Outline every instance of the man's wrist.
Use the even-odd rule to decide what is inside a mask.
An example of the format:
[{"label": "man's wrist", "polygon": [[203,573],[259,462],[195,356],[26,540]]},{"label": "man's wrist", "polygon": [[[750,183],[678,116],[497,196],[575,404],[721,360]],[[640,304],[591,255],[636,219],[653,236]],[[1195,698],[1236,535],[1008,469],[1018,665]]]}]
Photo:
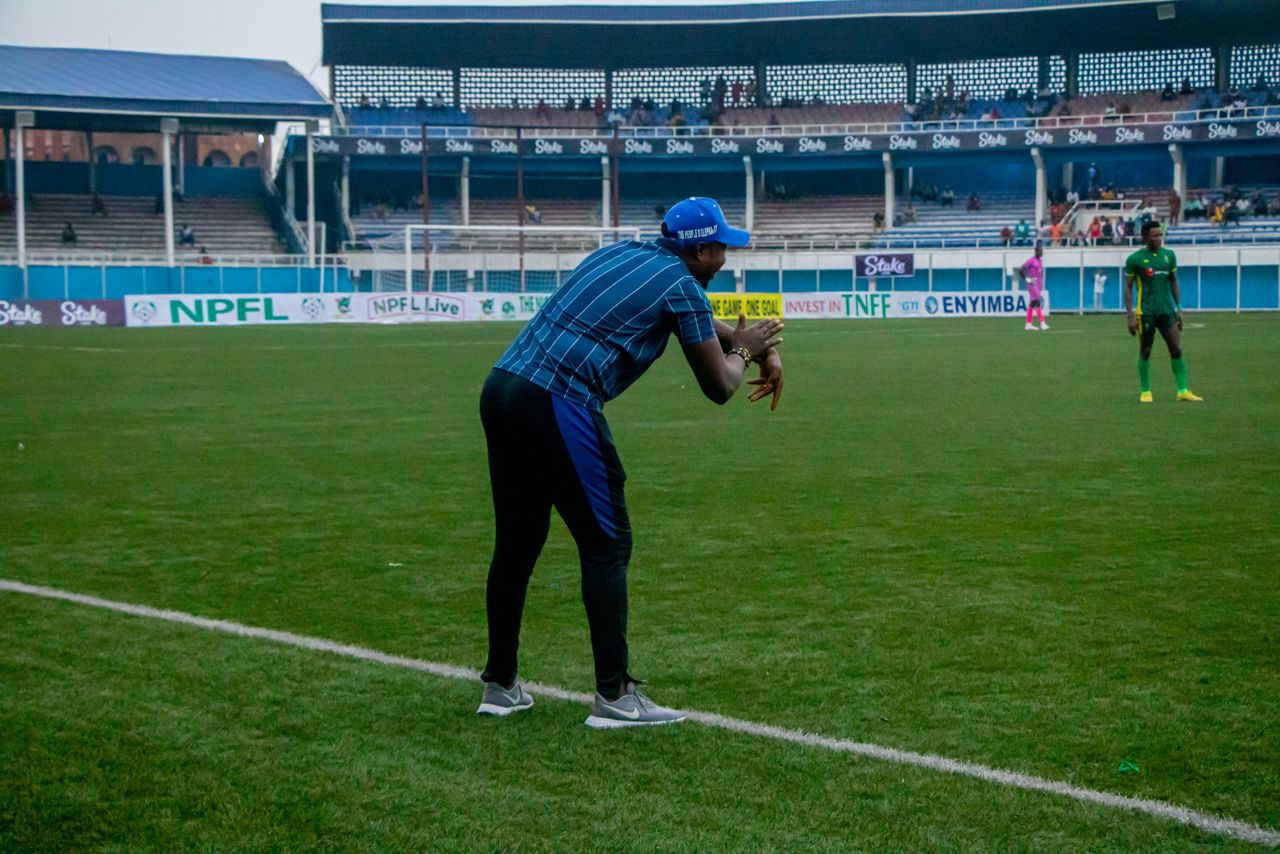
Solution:
[{"label": "man's wrist", "polygon": [[726,355],[737,355],[742,359],[744,368],[750,365],[752,361],[752,357],[749,351],[745,348],[740,346],[731,348]]}]

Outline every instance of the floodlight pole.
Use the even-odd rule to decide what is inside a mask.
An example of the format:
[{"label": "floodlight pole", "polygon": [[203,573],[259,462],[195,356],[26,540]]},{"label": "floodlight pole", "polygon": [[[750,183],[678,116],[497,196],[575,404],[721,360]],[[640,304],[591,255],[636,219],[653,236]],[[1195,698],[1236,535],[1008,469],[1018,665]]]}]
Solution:
[{"label": "floodlight pole", "polygon": [[160,122],[162,141],[162,186],[164,215],[166,266],[175,267],[174,215],[173,206],[172,154],[173,135],[178,131],[178,120],[174,118],[163,118]]},{"label": "floodlight pole", "polygon": [[18,111],[15,115],[16,146],[15,157],[17,249],[19,266],[23,273],[23,299],[29,298],[27,279],[25,204],[26,200],[25,185],[25,129],[34,126],[34,111]]}]

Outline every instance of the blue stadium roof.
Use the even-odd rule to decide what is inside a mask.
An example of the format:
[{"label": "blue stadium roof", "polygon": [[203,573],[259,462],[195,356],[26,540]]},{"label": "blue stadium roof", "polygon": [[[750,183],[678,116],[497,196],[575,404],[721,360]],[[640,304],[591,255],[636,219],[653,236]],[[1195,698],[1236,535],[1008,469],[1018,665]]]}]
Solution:
[{"label": "blue stadium roof", "polygon": [[780,64],[949,62],[980,58],[1145,50],[1262,43],[1280,37],[1280,3],[1276,0],[814,0],[789,2],[664,5],[387,5],[323,4],[324,63],[331,66],[392,66],[446,69],[468,67],[625,69]]},{"label": "blue stadium roof", "polygon": [[62,112],[127,114],[208,119],[262,120],[273,121],[330,117],[333,109],[309,82],[285,61],[176,55],[101,50],[0,46],[0,110],[28,109]]},{"label": "blue stadium roof", "polygon": [[811,0],[798,2],[746,3],[719,5],[635,5],[421,6],[386,6],[339,4],[323,4],[322,18],[325,23],[354,22],[458,23],[463,22],[577,24],[730,24],[748,22],[834,18],[963,15],[1147,4],[1169,0]]}]

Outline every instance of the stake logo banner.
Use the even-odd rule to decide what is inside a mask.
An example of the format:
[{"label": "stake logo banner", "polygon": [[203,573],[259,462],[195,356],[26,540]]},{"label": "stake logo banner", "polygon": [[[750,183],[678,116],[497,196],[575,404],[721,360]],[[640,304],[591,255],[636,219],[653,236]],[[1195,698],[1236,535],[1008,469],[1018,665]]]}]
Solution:
[{"label": "stake logo banner", "polygon": [[860,278],[911,277],[915,275],[914,254],[910,253],[868,253],[855,255],[855,275]]},{"label": "stake logo banner", "polygon": [[118,300],[24,300],[6,301],[0,300],[0,326],[9,325],[17,326],[30,325],[57,326],[123,326],[125,322],[122,302]]},{"label": "stake logo banner", "polygon": [[745,314],[749,321],[783,317],[783,300],[781,294],[725,293],[708,293],[714,317],[728,321],[736,321],[740,313]]}]

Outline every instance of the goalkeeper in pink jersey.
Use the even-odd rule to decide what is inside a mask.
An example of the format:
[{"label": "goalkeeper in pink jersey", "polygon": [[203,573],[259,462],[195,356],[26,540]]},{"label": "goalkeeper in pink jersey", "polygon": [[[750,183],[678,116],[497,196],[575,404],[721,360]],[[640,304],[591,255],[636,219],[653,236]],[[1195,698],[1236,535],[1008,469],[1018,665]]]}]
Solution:
[{"label": "goalkeeper in pink jersey", "polygon": [[1034,255],[1025,262],[1018,271],[1026,287],[1028,295],[1028,303],[1025,330],[1033,330],[1037,328],[1033,322],[1033,314],[1038,317],[1040,330],[1046,330],[1050,328],[1045,321],[1043,307],[1044,274],[1043,255],[1043,244],[1037,240],[1034,250]]}]

